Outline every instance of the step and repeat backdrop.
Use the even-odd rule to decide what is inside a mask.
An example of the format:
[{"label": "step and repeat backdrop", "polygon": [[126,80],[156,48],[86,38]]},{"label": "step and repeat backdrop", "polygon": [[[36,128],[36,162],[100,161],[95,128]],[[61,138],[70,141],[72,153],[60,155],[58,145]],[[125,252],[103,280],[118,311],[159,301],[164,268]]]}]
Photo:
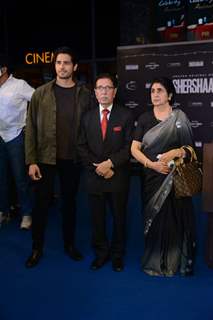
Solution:
[{"label": "step and repeat backdrop", "polygon": [[200,154],[204,143],[213,141],[213,40],[206,40],[208,41],[178,42],[180,43],[151,45],[118,47],[117,52],[118,73],[119,85],[118,96],[121,103],[132,109],[136,120],[140,114],[152,108],[150,97],[150,83],[154,78],[164,76],[169,77],[174,83],[176,90],[176,98],[175,107],[181,108],[187,115],[191,122],[194,134],[195,142]]}]

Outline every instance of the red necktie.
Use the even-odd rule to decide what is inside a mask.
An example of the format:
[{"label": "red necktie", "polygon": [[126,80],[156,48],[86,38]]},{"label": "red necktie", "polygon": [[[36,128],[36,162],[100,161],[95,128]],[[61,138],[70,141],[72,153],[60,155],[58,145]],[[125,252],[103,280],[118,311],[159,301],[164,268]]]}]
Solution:
[{"label": "red necktie", "polygon": [[102,134],[103,140],[105,139],[107,128],[108,120],[107,116],[109,112],[109,110],[107,109],[103,109],[102,112],[102,119],[101,124]]}]

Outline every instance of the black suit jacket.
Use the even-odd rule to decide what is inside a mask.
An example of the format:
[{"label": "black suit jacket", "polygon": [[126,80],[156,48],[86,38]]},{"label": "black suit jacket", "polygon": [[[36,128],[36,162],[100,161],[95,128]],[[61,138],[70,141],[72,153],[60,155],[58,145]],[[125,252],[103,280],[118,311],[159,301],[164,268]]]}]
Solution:
[{"label": "black suit jacket", "polygon": [[[79,155],[86,170],[86,182],[87,188],[89,193],[106,192],[119,192],[128,188],[129,172],[130,146],[131,147],[133,124],[133,118],[130,110],[124,107],[117,105],[113,105],[108,124],[105,140],[103,141],[102,136],[100,118],[99,107],[98,107],[87,112],[82,119],[80,137],[78,143],[78,149]],[[93,163],[99,163],[108,159],[112,159],[114,175],[111,179],[106,179],[96,174],[95,169],[96,169]]]}]

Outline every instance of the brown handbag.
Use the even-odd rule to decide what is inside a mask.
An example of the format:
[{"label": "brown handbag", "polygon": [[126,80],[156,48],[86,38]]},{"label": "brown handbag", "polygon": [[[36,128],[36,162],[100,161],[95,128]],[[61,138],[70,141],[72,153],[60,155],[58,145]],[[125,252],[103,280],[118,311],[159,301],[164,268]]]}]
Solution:
[{"label": "brown handbag", "polygon": [[176,168],[173,175],[173,181],[175,193],[176,198],[189,197],[190,197],[200,192],[201,192],[202,186],[202,173],[201,164],[202,163],[198,162],[196,154],[194,150],[191,146],[184,146],[184,149],[188,149],[190,151],[191,157],[190,161],[188,162],[184,162],[184,159],[179,159],[175,162]]}]

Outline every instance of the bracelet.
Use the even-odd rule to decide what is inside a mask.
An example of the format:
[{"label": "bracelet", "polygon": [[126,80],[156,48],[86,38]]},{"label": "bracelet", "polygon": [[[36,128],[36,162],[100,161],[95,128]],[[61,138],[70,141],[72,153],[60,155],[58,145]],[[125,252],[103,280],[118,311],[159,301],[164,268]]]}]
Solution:
[{"label": "bracelet", "polygon": [[146,167],[147,169],[148,165],[147,167],[148,161],[147,159],[144,163],[144,167]]}]

